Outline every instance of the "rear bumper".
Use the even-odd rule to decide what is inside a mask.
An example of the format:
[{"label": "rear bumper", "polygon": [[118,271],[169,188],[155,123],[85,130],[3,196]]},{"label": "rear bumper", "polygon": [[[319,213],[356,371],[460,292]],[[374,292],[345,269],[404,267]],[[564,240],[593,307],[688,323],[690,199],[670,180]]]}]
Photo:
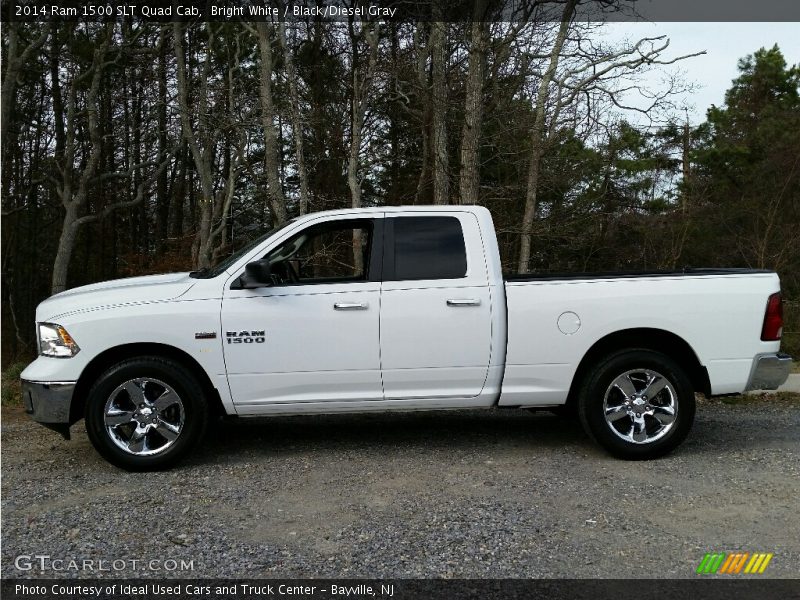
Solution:
[{"label": "rear bumper", "polygon": [[21,379],[23,403],[26,413],[30,415],[32,419],[62,434],[65,438],[69,439],[69,433],[71,406],[76,383],[71,381],[47,382],[32,381]]},{"label": "rear bumper", "polygon": [[786,382],[791,371],[792,357],[787,354],[781,353],[771,353],[756,356],[754,360],[747,386],[745,391],[758,390],[775,390]]}]

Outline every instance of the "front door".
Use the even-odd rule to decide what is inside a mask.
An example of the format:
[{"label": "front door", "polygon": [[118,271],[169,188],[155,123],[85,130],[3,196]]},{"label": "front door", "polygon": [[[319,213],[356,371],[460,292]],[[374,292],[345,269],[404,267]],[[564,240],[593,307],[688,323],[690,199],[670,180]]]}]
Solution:
[{"label": "front door", "polygon": [[266,254],[273,276],[273,285],[251,290],[226,290],[222,310],[222,335],[226,368],[233,401],[241,413],[255,413],[278,404],[311,403],[327,401],[352,402],[382,400],[379,340],[380,279],[380,251],[372,241],[379,238],[380,219],[355,219],[340,218],[311,224]]}]

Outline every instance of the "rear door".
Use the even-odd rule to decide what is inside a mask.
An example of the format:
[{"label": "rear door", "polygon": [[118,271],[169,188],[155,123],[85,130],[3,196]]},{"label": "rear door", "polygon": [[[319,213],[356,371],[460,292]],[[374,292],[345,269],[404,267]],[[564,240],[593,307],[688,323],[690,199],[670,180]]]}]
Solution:
[{"label": "rear door", "polygon": [[491,309],[487,270],[478,221],[474,214],[462,212],[420,212],[395,216],[387,212],[384,225],[385,237],[380,322],[380,341],[383,385],[385,399],[466,398],[479,396],[487,377],[491,346]]}]

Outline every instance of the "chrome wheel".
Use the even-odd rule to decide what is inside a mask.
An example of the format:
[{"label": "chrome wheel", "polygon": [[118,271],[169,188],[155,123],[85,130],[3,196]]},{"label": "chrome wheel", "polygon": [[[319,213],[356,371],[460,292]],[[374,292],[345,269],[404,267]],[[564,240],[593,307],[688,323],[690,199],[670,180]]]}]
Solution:
[{"label": "chrome wheel", "polygon": [[151,456],[163,452],[175,443],[184,428],[185,420],[185,413],[183,401],[172,387],[158,379],[150,378],[136,378],[127,381],[115,388],[106,401],[103,414],[106,432],[113,443],[127,453],[138,456]]},{"label": "chrome wheel", "polygon": [[649,444],[663,437],[674,427],[678,409],[677,393],[672,383],[660,373],[650,369],[634,369],[625,372],[614,379],[606,390],[603,405],[604,416],[608,426],[615,435],[627,442],[638,444]]}]

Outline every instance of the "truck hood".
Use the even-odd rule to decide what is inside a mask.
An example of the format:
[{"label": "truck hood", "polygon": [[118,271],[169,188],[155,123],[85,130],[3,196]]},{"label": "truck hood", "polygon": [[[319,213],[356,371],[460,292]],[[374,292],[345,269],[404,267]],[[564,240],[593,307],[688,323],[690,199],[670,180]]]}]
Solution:
[{"label": "truck hood", "polygon": [[186,293],[198,280],[189,277],[189,272],[135,277],[108,281],[74,288],[55,295],[42,302],[37,308],[36,315],[37,322],[44,322],[73,313],[88,310],[124,305],[137,304],[172,300]]}]

